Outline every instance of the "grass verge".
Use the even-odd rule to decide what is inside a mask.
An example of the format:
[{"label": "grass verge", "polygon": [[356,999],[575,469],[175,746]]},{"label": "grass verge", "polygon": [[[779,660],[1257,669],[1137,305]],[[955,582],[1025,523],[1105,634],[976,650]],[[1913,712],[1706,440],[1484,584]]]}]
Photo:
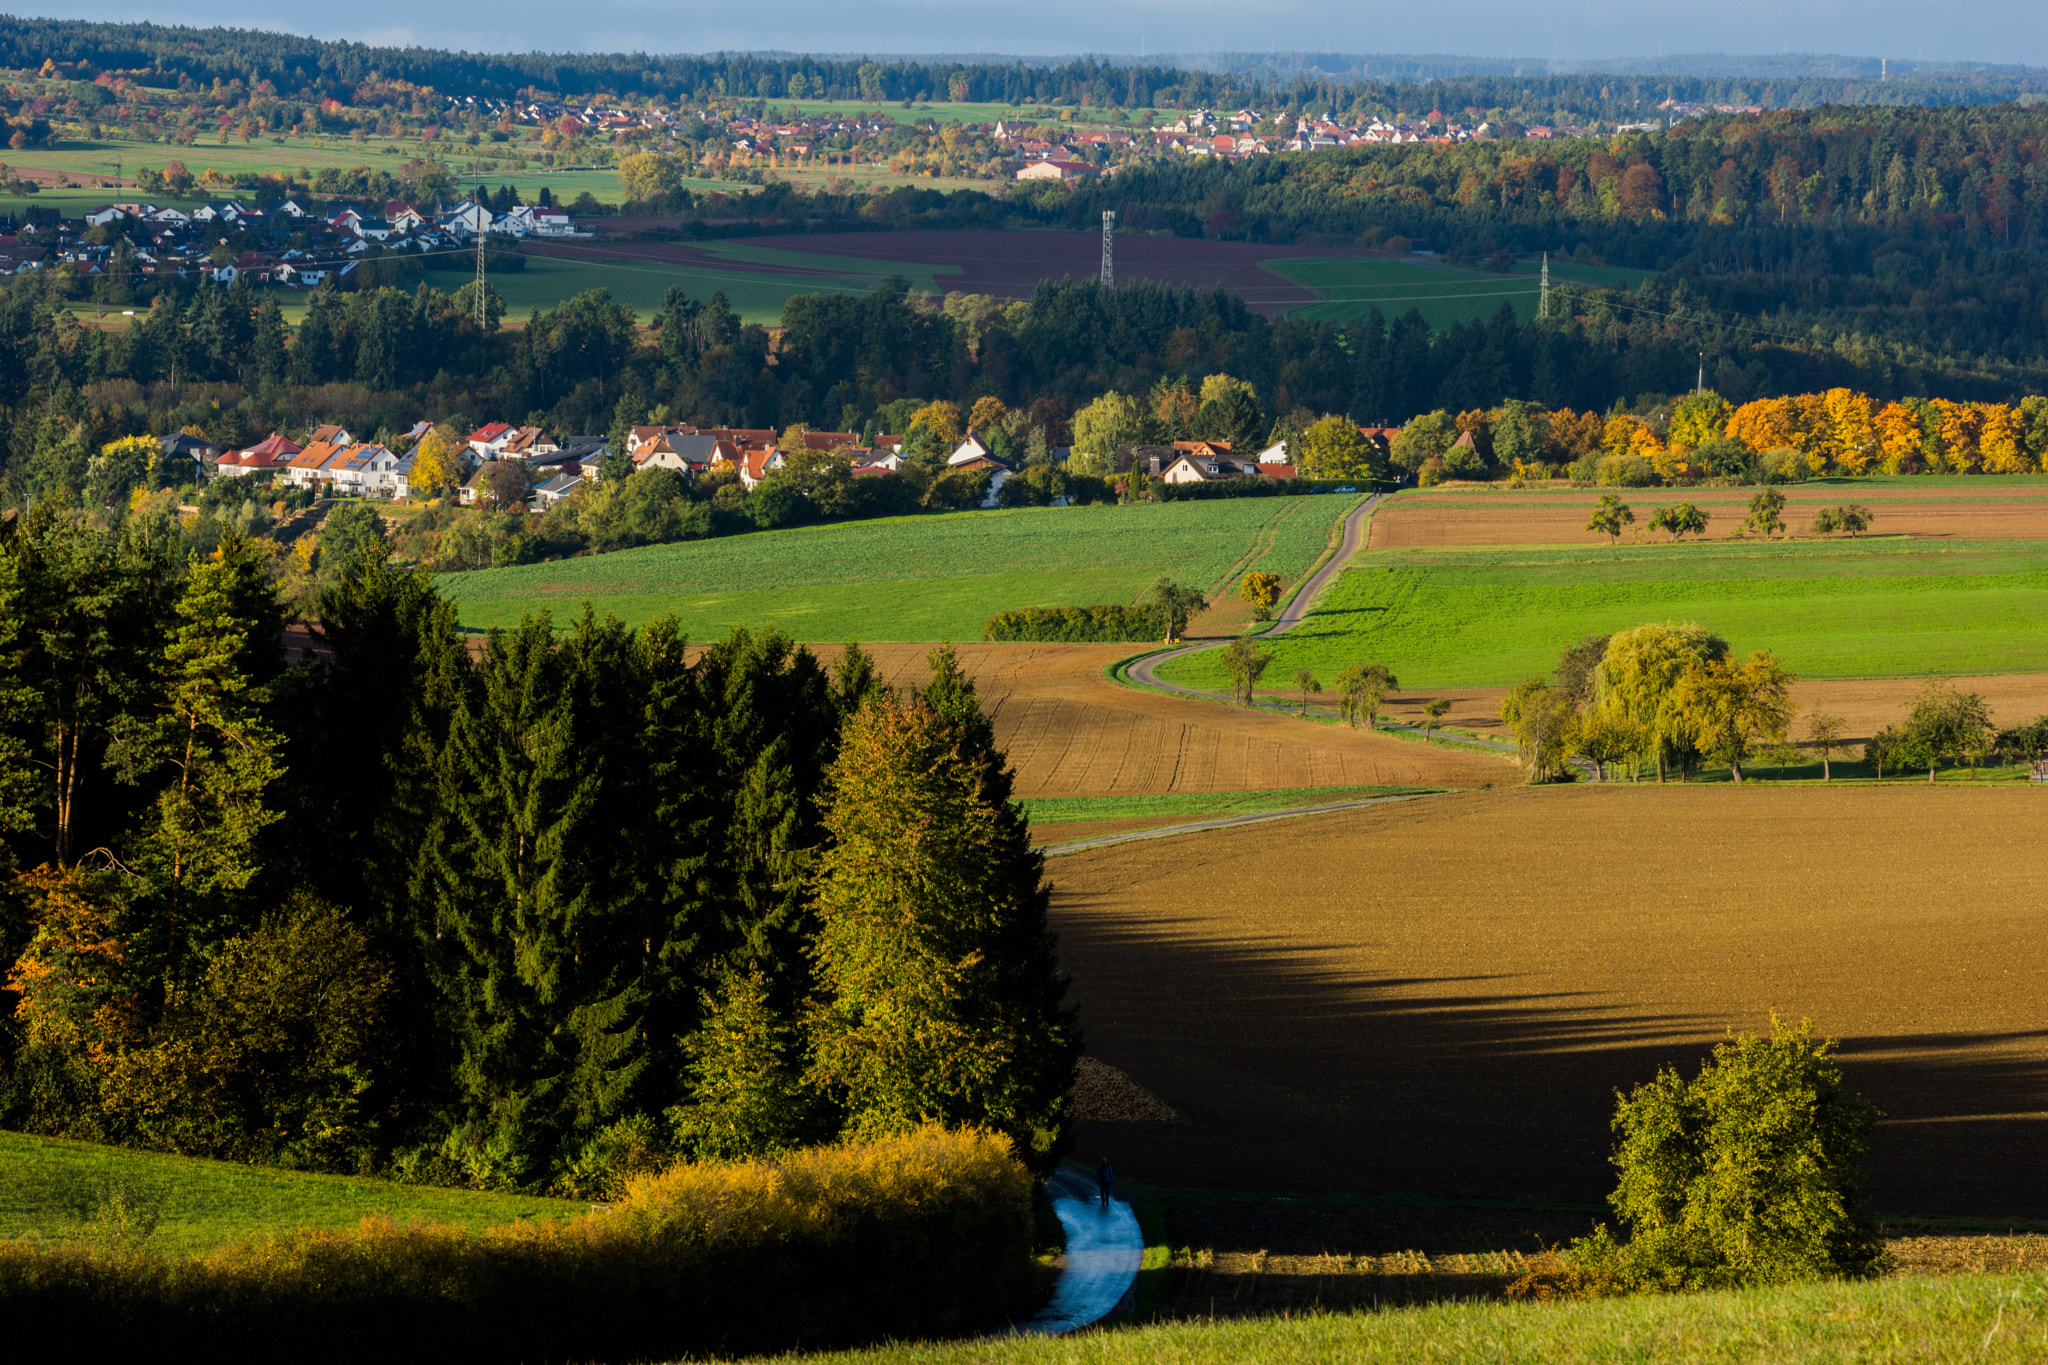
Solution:
[{"label": "grass verge", "polygon": [[1378,796],[1431,794],[1438,788],[1367,785],[1280,789],[1247,792],[1185,793],[1099,797],[1051,797],[1029,798],[1018,801],[1034,826],[1122,819],[1201,817],[1254,813],[1372,798]]}]

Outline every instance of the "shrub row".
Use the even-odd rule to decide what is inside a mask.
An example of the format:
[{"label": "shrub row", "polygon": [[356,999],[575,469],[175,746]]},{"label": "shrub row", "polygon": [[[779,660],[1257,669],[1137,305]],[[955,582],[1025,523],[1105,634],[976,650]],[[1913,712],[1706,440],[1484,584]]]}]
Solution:
[{"label": "shrub row", "polygon": [[984,639],[990,641],[1083,642],[1141,642],[1163,637],[1165,625],[1155,608],[1148,606],[1097,605],[1048,608],[1025,608],[1002,612],[990,618],[984,626]]},{"label": "shrub row", "polygon": [[84,1361],[289,1359],[301,1362],[419,1359],[441,1362],[602,1361],[766,1352],[965,1331],[997,1325],[1028,1307],[1032,1281],[1032,1180],[1000,1137],[928,1129],[900,1138],[811,1150],[777,1163],[703,1163],[637,1179],[609,1212],[474,1232],[369,1219],[351,1233],[306,1232],[237,1245],[191,1260],[29,1239],[0,1243],[0,1321],[16,1358]]},{"label": "shrub row", "polygon": [[1360,478],[1315,482],[1299,479],[1281,479],[1261,476],[1253,478],[1222,479],[1199,483],[1171,484],[1155,480],[1148,483],[1147,488],[1161,501],[1202,500],[1273,496],[1288,496],[1330,491],[1339,486],[1353,486],[1365,491],[1371,480]]}]

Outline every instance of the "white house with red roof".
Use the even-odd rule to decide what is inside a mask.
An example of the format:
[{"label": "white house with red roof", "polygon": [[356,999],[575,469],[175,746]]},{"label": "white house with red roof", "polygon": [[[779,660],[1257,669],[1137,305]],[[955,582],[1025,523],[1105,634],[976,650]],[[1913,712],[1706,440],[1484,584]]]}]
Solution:
[{"label": "white house with red roof", "polygon": [[488,461],[497,459],[507,444],[519,434],[519,429],[504,423],[489,423],[472,432],[467,439],[468,446],[481,460]]}]

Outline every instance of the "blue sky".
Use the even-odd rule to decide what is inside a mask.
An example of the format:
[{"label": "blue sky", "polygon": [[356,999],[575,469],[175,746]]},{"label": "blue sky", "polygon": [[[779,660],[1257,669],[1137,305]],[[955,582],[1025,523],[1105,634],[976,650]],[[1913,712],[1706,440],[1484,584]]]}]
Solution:
[{"label": "blue sky", "polygon": [[488,51],[573,50],[680,52],[751,49],[833,52],[1193,52],[1268,48],[1372,53],[1444,53],[1570,59],[1690,52],[1827,52],[1912,59],[2048,63],[2048,18],[2038,0],[1725,0],[1681,6],[1644,4],[1637,0],[1464,0],[1456,4],[1303,5],[1297,0],[1044,0],[1029,5],[961,3],[957,0],[793,0],[747,5],[667,0],[495,0],[494,4],[423,4],[408,0],[352,0],[351,4],[283,9],[249,0],[188,0],[179,4],[82,2],[63,6],[63,17],[277,28],[331,38]]}]

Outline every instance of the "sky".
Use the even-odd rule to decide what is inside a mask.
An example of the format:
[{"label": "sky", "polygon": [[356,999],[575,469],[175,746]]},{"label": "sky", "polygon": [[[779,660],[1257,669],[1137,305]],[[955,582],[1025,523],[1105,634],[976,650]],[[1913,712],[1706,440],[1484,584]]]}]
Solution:
[{"label": "sky", "polygon": [[63,5],[62,17],[283,29],[329,39],[487,51],[611,51],[698,52],[775,49],[817,54],[983,52],[1042,54],[1247,51],[1263,48],[1360,53],[1443,53],[1564,60],[1686,53],[1802,52],[2048,65],[2048,14],[2040,0],[1726,0],[1677,6],[1629,0],[1461,0],[1456,4],[1303,5],[1296,0],[1039,0],[1029,5],[930,0],[789,0],[747,5],[701,0],[602,0],[601,4],[537,0],[426,4],[413,0],[354,0],[344,5],[280,9],[250,0],[185,0],[184,4],[83,2]]}]

